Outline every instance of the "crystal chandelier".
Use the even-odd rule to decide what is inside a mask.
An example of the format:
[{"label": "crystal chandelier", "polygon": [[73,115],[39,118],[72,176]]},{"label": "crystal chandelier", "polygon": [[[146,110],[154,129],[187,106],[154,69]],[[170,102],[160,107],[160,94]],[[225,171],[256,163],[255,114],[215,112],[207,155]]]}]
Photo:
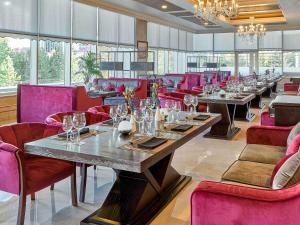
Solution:
[{"label": "crystal chandelier", "polygon": [[206,21],[215,21],[220,15],[224,16],[228,18],[233,18],[237,16],[238,14],[238,9],[239,7],[235,0],[196,0],[196,2],[194,5],[195,10],[194,13],[195,17],[200,19],[201,18],[205,20]]},{"label": "crystal chandelier", "polygon": [[264,25],[262,24],[255,24],[254,21],[254,17],[250,17],[251,24],[244,26],[243,25],[239,26],[238,30],[237,31],[240,37],[251,42],[252,42],[257,38],[255,37],[262,38],[266,33],[266,29]]}]

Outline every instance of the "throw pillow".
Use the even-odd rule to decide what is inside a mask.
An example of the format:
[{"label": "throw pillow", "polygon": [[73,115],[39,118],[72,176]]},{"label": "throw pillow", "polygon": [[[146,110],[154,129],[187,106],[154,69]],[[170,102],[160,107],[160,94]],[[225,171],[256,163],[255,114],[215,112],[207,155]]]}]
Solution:
[{"label": "throw pillow", "polygon": [[125,89],[126,89],[124,84],[122,84],[122,85],[117,87],[116,90],[118,93],[123,94],[124,91],[125,93]]},{"label": "throw pillow", "polygon": [[286,155],[287,155],[297,152],[299,148],[300,144],[300,132],[291,142],[288,147],[287,152],[286,150]]},{"label": "throw pillow", "polygon": [[287,146],[289,146],[294,138],[299,134],[300,134],[300,122],[298,122],[293,128],[290,133],[287,140]]},{"label": "throw pillow", "polygon": [[299,182],[300,180],[300,152],[297,152],[293,154],[286,157],[278,162],[278,167],[276,166],[274,170],[277,168],[277,172],[276,172],[272,181],[272,189],[276,190],[291,186]]},{"label": "throw pillow", "polygon": [[109,83],[104,87],[104,91],[114,91],[115,90],[115,86],[111,83]]}]

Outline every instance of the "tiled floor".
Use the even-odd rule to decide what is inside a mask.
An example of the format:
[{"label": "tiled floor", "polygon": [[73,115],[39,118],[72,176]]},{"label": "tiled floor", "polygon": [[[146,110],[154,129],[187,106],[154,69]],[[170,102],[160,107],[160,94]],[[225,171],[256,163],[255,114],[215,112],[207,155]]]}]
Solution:
[{"label": "tiled floor", "polygon": [[[238,156],[245,146],[245,131],[250,125],[258,123],[258,117],[252,122],[237,122],[236,125],[242,128],[242,131],[238,134],[234,140],[230,141],[211,139],[204,139],[201,135],[195,138],[177,150],[173,161],[173,165],[180,173],[192,176],[193,180],[151,223],[153,225],[185,225],[190,224],[190,207],[189,202],[190,196],[193,190],[200,181],[205,179],[212,180],[219,180],[222,174],[227,168]],[[62,181],[55,186],[55,190],[51,192],[48,188],[37,193],[36,201],[31,202],[29,196],[27,200],[26,221],[25,225],[78,225],[80,221],[99,207],[105,198],[111,187],[115,178],[114,174],[111,169],[98,167],[96,171],[89,167],[89,175],[87,185],[87,192],[86,203],[80,203],[77,208],[71,206],[69,188],[69,180]],[[0,192],[0,225],[14,225],[16,221],[17,210],[18,206],[18,197]]]}]

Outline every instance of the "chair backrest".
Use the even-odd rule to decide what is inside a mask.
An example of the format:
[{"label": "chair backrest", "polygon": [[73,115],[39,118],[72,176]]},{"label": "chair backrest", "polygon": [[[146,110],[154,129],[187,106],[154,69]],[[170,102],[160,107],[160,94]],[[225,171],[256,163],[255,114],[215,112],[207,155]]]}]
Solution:
[{"label": "chair backrest", "polygon": [[29,85],[23,84],[18,86],[18,100],[17,115],[19,123],[24,122],[43,122],[48,115],[58,112],[67,111],[71,111],[76,109],[76,87],[55,86],[39,85]]},{"label": "chair backrest", "polygon": [[45,124],[41,123],[18,123],[20,124],[15,124],[11,125],[3,126],[0,127],[0,138],[3,142],[8,143],[17,147],[21,149],[24,149],[24,143],[40,139],[47,136],[52,135],[58,132],[58,130],[53,128],[54,127],[49,127]]}]

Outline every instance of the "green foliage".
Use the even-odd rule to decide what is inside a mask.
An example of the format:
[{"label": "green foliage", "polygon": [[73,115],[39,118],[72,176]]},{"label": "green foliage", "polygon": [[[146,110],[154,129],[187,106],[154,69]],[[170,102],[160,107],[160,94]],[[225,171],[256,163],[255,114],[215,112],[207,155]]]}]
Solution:
[{"label": "green foliage", "polygon": [[96,54],[92,52],[88,52],[86,55],[79,58],[79,71],[75,74],[81,74],[83,77],[83,81],[85,84],[89,83],[90,78],[93,77],[98,77],[96,78],[102,77],[102,74],[100,70],[99,69],[97,62],[97,58]]}]

